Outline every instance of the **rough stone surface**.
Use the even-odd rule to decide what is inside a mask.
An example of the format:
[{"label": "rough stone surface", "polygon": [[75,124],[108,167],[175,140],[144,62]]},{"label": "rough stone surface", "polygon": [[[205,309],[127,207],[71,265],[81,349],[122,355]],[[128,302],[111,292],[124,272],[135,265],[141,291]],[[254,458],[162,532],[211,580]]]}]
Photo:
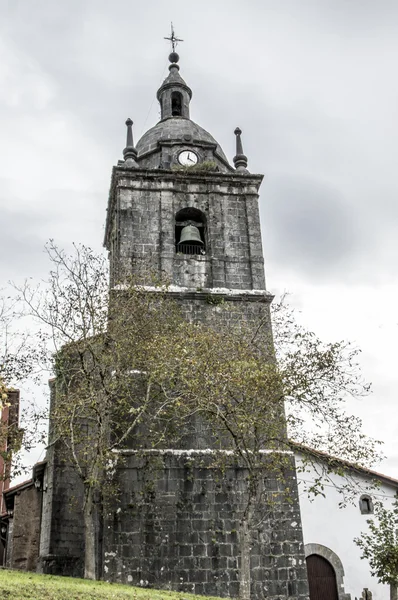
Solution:
[{"label": "rough stone surface", "polygon": [[83,495],[82,484],[74,469],[65,462],[65,452],[59,445],[54,445],[47,454],[47,465],[44,482],[40,544],[40,558],[37,571],[49,574],[77,576],[82,577],[84,572],[84,564],[83,557],[84,547],[82,507],[82,499]]},{"label": "rough stone surface", "polygon": [[[247,471],[237,465],[230,466],[223,474],[213,467],[207,454],[175,454],[167,452],[154,458],[131,454],[119,474],[121,490],[117,505],[109,512],[105,526],[104,549],[104,579],[149,587],[156,587],[207,595],[237,597],[239,592],[240,547],[239,542],[239,518],[245,505]],[[282,598],[306,599],[307,595],[306,570],[297,495],[284,498],[283,490],[287,482],[291,485],[295,480],[293,456],[284,482],[278,482],[264,470],[264,489],[273,498],[270,509],[258,513],[260,523],[254,532],[251,554],[252,598],[275,600]]]},{"label": "rough stone surface", "polygon": [[[115,283],[127,275],[145,268],[151,268],[177,285],[198,288],[265,289],[264,270],[258,203],[258,189],[263,176],[242,176],[213,173],[191,174],[154,171],[148,172],[135,171],[131,175],[122,170],[115,169],[114,173],[108,210],[107,228],[105,242],[111,257],[111,281]],[[193,207],[203,213],[205,224],[205,256],[187,256],[176,252],[175,216],[182,208]]]},{"label": "rough stone surface", "polygon": [[[81,481],[76,472],[69,463],[64,448],[59,442],[50,446],[46,453],[47,464],[44,476],[40,541],[40,557],[37,571],[49,574],[60,575],[83,576],[84,532],[83,528],[82,507],[83,490]],[[51,385],[50,415],[53,409],[56,399],[55,394],[55,386]],[[50,418],[49,440],[54,439],[53,424]]]},{"label": "rough stone surface", "polygon": [[[155,292],[147,278],[148,268],[172,283],[168,294],[177,300],[188,320],[226,328],[239,327],[257,328],[260,322],[265,324],[259,343],[267,353],[272,342],[270,315],[270,294],[266,293],[258,205],[258,189],[263,177],[249,174],[195,173],[116,168],[113,174],[107,223],[106,242],[110,255],[112,284],[119,285],[130,274],[138,275],[150,294]],[[107,507],[102,537],[103,557],[103,575],[107,580],[204,594],[237,597],[239,593],[240,545],[240,523],[247,492],[247,473],[243,467],[233,462],[222,475],[212,464],[206,453],[212,442],[203,423],[194,420],[177,448],[156,457],[138,456],[131,451],[118,471],[118,497]],[[278,481],[265,460],[261,475],[266,503],[271,497],[278,500],[272,508],[258,507],[258,525],[252,532],[250,561],[253,599],[279,599],[304,600],[308,598],[305,560],[294,461],[292,456],[283,481]],[[40,567],[46,572],[81,575],[84,549],[81,509],[82,493],[81,484],[56,445],[49,451],[46,495],[44,500]],[[205,228],[205,255],[189,256],[176,252],[175,214],[188,207],[201,211]],[[288,499],[281,492],[286,488],[290,490]]]},{"label": "rough stone surface", "polygon": [[35,571],[37,566],[39,553],[39,542],[41,507],[41,492],[38,492],[32,481],[31,485],[27,486],[15,495],[14,501],[13,516],[9,521],[7,545],[6,566],[10,568],[31,571]]},{"label": "rough stone surface", "polygon": [[[143,284],[148,266],[172,283],[170,294],[178,300],[188,320],[223,327],[243,326],[256,327],[261,322],[266,323],[263,344],[264,350],[272,337],[269,310],[270,295],[266,294],[258,204],[258,190],[262,176],[213,173],[137,171],[133,174],[115,169],[111,189],[106,240],[110,254],[113,283],[120,283],[126,275],[141,273]],[[196,454],[187,456],[172,454],[162,456],[155,469],[132,454],[120,473],[120,496],[117,508],[109,512],[104,534],[104,576],[108,579],[197,593],[236,597],[239,592],[240,549],[239,534],[240,521],[245,500],[247,472],[238,465],[232,465],[223,476]],[[263,477],[265,496],[277,493],[277,506],[268,514],[261,509],[260,525],[252,532],[251,571],[253,599],[308,598],[305,561],[293,458],[282,486],[291,489],[289,501],[285,499],[271,469],[264,464]],[[205,255],[187,256],[176,252],[175,218],[178,211],[189,206],[202,212],[205,225]],[[203,428],[194,428],[184,442],[184,448],[205,449],[209,441]],[[250,296],[251,290],[263,290],[264,294]]]}]

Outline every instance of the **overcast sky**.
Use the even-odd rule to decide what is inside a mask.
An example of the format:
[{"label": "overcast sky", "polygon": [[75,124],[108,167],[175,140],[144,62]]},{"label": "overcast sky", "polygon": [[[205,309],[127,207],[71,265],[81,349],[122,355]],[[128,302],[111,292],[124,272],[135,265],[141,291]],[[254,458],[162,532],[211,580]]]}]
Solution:
[{"label": "overcast sky", "polygon": [[291,301],[301,312],[301,319],[325,339],[351,339],[363,349],[362,364],[365,378],[373,382],[373,396],[352,404],[352,409],[363,417],[366,433],[385,440],[388,459],[379,469],[398,478],[397,414],[398,260],[398,79],[395,73],[398,53],[398,3],[394,0],[215,0],[190,1],[84,0],[0,0],[0,157],[1,249],[0,288],[11,278],[44,277],[48,269],[42,245],[51,237],[63,248],[80,241],[101,250],[111,168],[121,156],[125,141],[125,118],[133,118],[135,141],[159,120],[156,92],[167,73],[169,47],[166,41],[172,19],[177,35],[185,40],[179,46],[181,74],[193,91],[190,116],[216,138],[231,161],[234,154],[234,128],[239,125],[251,172],[266,173],[261,192],[261,210],[268,290],[274,293],[291,292]]}]

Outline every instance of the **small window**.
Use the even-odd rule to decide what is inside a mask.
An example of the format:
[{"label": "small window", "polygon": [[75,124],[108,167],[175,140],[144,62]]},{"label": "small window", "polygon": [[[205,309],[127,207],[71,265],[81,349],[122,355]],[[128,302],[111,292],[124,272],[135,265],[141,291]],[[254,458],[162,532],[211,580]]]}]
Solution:
[{"label": "small window", "polygon": [[361,513],[362,514],[373,514],[374,510],[373,503],[371,497],[368,495],[362,495],[359,501],[359,505]]},{"label": "small window", "polygon": [[205,215],[197,209],[189,207],[179,211],[176,215],[175,222],[175,238],[176,252],[187,255],[206,255],[206,222]]},{"label": "small window", "polygon": [[172,116],[181,116],[182,114],[182,97],[181,93],[177,92],[172,92],[171,96],[171,100]]}]

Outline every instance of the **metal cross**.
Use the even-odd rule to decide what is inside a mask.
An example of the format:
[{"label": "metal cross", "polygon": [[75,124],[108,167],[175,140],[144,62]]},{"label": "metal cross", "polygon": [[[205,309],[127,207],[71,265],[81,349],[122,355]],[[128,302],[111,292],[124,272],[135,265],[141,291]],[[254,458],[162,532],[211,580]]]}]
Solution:
[{"label": "metal cross", "polygon": [[180,39],[175,36],[174,28],[173,27],[173,23],[171,23],[171,33],[170,37],[163,38],[171,42],[172,47],[172,51],[175,52],[175,49],[178,43],[183,41],[185,40]]}]

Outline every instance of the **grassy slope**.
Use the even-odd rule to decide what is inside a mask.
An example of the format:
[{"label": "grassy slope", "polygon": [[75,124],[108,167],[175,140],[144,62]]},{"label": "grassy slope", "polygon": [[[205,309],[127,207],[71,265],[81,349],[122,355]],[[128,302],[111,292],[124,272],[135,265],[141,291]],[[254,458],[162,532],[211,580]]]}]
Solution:
[{"label": "grassy slope", "polygon": [[[203,597],[189,594],[136,588],[128,586],[98,582],[62,577],[58,577],[0,569],[0,600],[7,600],[186,600],[203,600]],[[206,600],[218,600],[214,598],[206,597]]]}]

